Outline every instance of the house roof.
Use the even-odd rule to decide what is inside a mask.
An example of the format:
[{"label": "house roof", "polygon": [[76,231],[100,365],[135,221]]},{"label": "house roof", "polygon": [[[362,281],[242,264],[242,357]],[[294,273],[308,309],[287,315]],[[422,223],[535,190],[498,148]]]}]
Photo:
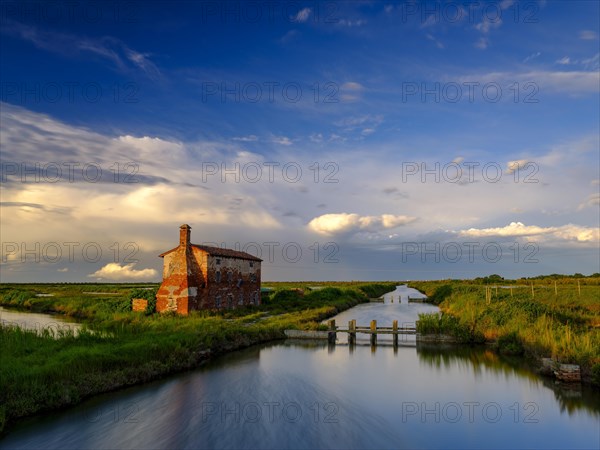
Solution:
[{"label": "house roof", "polygon": [[[232,250],[224,248],[209,246],[202,245],[190,244],[191,246],[203,251],[207,253],[212,256],[219,256],[224,257],[241,259],[261,262],[261,259],[250,254],[245,252]],[[159,255],[159,257],[163,257],[168,254],[178,249],[180,247],[176,247]]]}]

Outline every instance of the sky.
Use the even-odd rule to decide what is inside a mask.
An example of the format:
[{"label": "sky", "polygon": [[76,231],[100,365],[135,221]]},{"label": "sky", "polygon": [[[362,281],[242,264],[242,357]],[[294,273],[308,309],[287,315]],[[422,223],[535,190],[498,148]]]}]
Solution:
[{"label": "sky", "polygon": [[600,3],[595,1],[453,1],[419,2],[339,1],[113,2],[0,2],[0,198],[1,282],[68,282],[161,281],[163,252],[177,246],[180,224],[192,226],[192,243],[228,247],[262,257],[262,280],[394,280],[468,278],[496,274],[511,279],[548,273],[600,273]]}]

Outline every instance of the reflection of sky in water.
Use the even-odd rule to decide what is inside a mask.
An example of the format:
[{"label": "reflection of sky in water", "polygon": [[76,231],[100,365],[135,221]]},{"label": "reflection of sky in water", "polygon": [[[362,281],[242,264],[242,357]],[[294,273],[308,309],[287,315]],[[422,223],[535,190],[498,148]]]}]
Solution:
[{"label": "reflection of sky in water", "polygon": [[17,326],[23,329],[39,331],[46,329],[56,333],[58,331],[71,329],[76,331],[81,328],[81,324],[70,321],[62,316],[38,313],[12,311],[5,308],[0,307],[0,323],[4,326]]},{"label": "reflection of sky in water", "polygon": [[[511,366],[484,348],[459,347],[442,349],[429,345],[399,347],[379,346],[374,349],[360,344],[353,349],[346,345],[330,346],[320,341],[286,342],[251,348],[224,356],[195,371],[145,385],[97,397],[72,409],[23,423],[0,443],[0,448],[29,447],[64,448],[546,448],[599,448],[600,394],[586,390],[565,391],[517,366]],[[371,317],[374,312],[382,317],[409,314],[396,303],[360,305],[353,318]],[[418,308],[431,306],[412,304]]]},{"label": "reflection of sky in water", "polygon": [[[447,350],[443,352],[402,346],[395,355],[390,347],[378,347],[374,353],[368,346],[358,346],[352,351],[344,345],[330,349],[326,344],[308,343],[297,345],[283,343],[261,348],[255,347],[223,357],[201,369],[166,380],[98,397],[72,409],[26,423],[0,443],[0,447],[41,446],[48,448],[415,448],[595,448],[598,444],[599,394],[572,400],[580,406],[571,414],[561,411],[554,392],[539,379],[527,376],[480,349]],[[537,423],[523,423],[528,412]],[[334,422],[324,422],[328,412]],[[268,409],[275,412],[271,422]],[[455,421],[459,409],[463,417]],[[469,419],[470,407],[473,412],[473,421]],[[259,409],[261,417],[253,423]],[[531,401],[536,409],[526,407]],[[282,410],[288,405],[287,416]]]},{"label": "reflection of sky in water", "polygon": [[[393,320],[398,320],[399,327],[406,326],[414,326],[419,313],[427,313],[440,311],[437,307],[429,304],[419,303],[408,303],[408,295],[412,298],[421,298],[425,296],[416,290],[403,285],[397,287],[395,291],[384,295],[384,303],[375,302],[362,304],[340,313],[331,319],[336,319],[336,326],[346,329],[350,320],[356,320],[358,326],[369,326],[371,320],[377,320],[377,326],[386,327],[391,327]],[[404,342],[414,343],[415,339],[414,335],[399,335],[400,345]],[[357,342],[369,343],[369,334],[358,334],[357,335]],[[392,335],[378,335],[378,341],[388,342],[392,342]],[[339,342],[343,343],[347,341],[347,333],[338,333],[337,337]]]}]

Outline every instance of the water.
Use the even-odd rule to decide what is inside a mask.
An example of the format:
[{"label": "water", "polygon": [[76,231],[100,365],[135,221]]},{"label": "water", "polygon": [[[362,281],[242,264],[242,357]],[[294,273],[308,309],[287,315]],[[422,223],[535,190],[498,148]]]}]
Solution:
[{"label": "water", "polygon": [[[269,448],[600,448],[600,395],[583,388],[565,389],[533,374],[518,361],[504,360],[484,348],[424,346],[408,343],[395,349],[384,344],[373,349],[368,345],[347,346],[343,344],[332,346],[320,341],[286,341],[250,348],[221,357],[199,369],[145,385],[99,396],[73,408],[22,422],[0,442],[0,448]],[[362,305],[337,317],[339,325],[353,318],[360,324],[369,322],[375,314],[385,327],[387,320],[415,320],[419,311],[435,309],[429,305],[398,303],[395,297],[393,303]]]},{"label": "water", "polygon": [[[359,305],[343,312],[334,317],[337,327],[348,328],[348,322],[353,319],[357,321],[357,326],[369,326],[371,320],[377,320],[377,327],[391,327],[394,320],[398,321],[399,327],[406,326],[414,327],[420,313],[439,312],[438,307],[425,303],[408,303],[408,295],[412,298],[424,298],[425,296],[414,289],[399,285],[396,290],[383,296],[383,303],[373,302]],[[400,344],[415,344],[415,335],[399,335]],[[337,333],[337,343],[347,343],[348,333]],[[378,343],[392,342],[392,335],[383,335],[378,335]],[[357,343],[369,342],[369,334],[357,334]]]},{"label": "water", "polygon": [[74,320],[64,316],[38,313],[27,312],[12,310],[0,307],[0,325],[5,326],[17,326],[23,329],[32,330],[39,332],[43,330],[48,330],[56,335],[62,330],[72,330],[76,334],[81,328],[81,324],[74,321]]}]

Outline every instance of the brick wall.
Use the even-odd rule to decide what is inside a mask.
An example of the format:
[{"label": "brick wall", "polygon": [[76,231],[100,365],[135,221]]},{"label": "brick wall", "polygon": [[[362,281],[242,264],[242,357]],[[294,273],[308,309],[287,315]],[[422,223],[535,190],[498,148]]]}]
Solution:
[{"label": "brick wall", "polygon": [[148,302],[148,300],[144,299],[132,299],[132,310],[136,312],[144,312],[146,309]]}]

